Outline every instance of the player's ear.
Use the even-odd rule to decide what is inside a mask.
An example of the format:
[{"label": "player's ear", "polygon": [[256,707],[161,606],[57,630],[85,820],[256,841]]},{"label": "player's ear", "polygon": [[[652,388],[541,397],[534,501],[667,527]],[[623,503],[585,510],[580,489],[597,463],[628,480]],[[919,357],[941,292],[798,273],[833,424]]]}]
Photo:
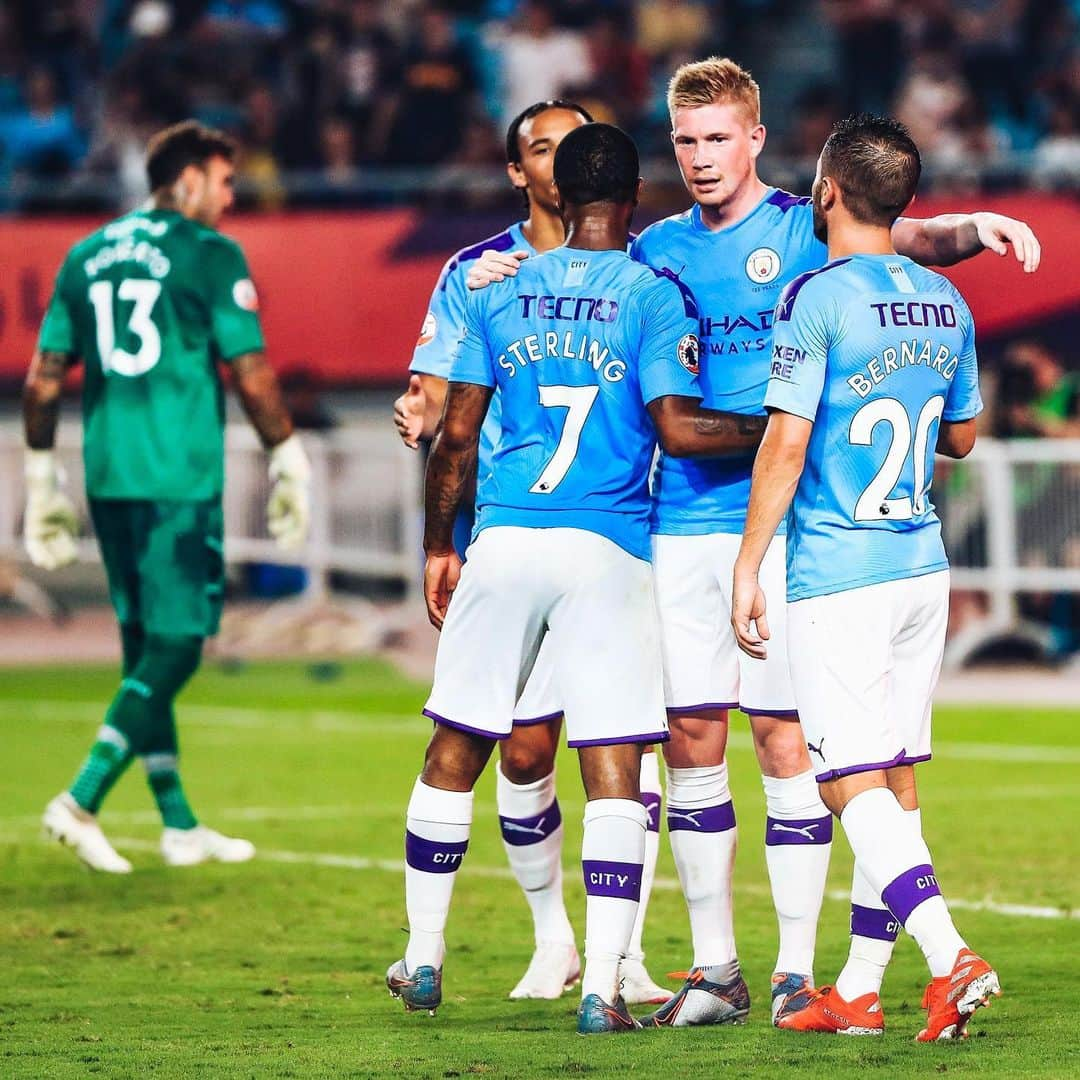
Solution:
[{"label": "player's ear", "polygon": [[639,177],[637,183],[633,201],[633,203],[636,207],[640,201],[646,182],[643,177]]},{"label": "player's ear", "polygon": [[834,208],[839,196],[839,190],[834,180],[828,176],[823,176],[820,181],[820,191],[819,204],[823,211],[828,211]]},{"label": "player's ear", "polygon": [[508,176],[512,186],[518,189],[525,189],[527,186],[527,180],[519,162],[508,162],[506,167]]},{"label": "player's ear", "polygon": [[751,129],[749,137],[751,158],[756,159],[760,154],[764,148],[767,135],[767,130],[764,125],[759,122]]}]

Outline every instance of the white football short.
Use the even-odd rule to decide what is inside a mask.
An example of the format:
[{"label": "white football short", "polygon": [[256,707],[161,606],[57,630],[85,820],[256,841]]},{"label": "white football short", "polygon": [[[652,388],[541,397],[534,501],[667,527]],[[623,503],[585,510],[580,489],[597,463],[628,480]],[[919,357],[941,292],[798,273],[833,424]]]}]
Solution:
[{"label": "white football short", "polygon": [[949,572],[891,581],[793,602],[788,607],[791,671],[800,717],[818,782],[862,772],[930,759],[932,697],[942,663],[949,603]]},{"label": "white football short", "polygon": [[787,653],[785,537],[775,537],[767,550],[758,577],[766,597],[769,629],[768,658],[763,661],[748,657],[739,649],[730,624],[733,569],[742,535],[717,533],[705,535],[653,535],[654,570],[662,633],[666,699],[669,712],[691,712],[707,708],[738,709],[750,714],[796,718]]},{"label": "white football short", "polygon": [[550,655],[553,673],[552,688],[564,712],[568,743],[575,747],[631,742],[654,743],[667,739],[659,634],[651,567],[599,534],[571,528],[491,527],[481,531],[471,546],[440,637],[432,692],[423,713],[438,723],[501,740],[511,734],[511,717],[543,643]]},{"label": "white football short", "polygon": [[556,690],[554,665],[552,659],[552,649],[549,637],[545,636],[538,653],[533,667],[513,712],[513,726],[529,726],[557,719],[562,717],[562,706]]}]

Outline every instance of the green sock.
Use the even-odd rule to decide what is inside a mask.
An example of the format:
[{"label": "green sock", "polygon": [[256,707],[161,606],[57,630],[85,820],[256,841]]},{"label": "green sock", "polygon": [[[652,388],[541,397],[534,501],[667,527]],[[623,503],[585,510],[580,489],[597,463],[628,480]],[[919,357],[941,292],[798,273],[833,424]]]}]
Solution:
[{"label": "green sock", "polygon": [[185,796],[178,771],[178,756],[173,752],[154,752],[142,755],[142,761],[147,773],[148,782],[155,799],[165,827],[186,830],[194,828],[197,824],[197,820]]},{"label": "green sock", "polygon": [[106,795],[128,766],[132,757],[128,740],[122,732],[107,723],[100,728],[95,742],[70,788],[69,792],[79,806],[93,814],[97,813]]}]

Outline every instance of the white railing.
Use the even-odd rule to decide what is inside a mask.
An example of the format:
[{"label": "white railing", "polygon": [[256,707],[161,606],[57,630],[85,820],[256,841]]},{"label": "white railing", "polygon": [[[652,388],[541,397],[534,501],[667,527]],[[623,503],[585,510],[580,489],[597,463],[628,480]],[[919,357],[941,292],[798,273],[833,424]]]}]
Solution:
[{"label": "white railing", "polygon": [[[309,541],[299,553],[283,555],[267,532],[265,513],[269,487],[266,456],[250,426],[230,423],[227,433],[225,513],[226,523],[226,558],[230,563],[249,562],[303,565],[309,570],[309,595],[318,596],[327,592],[329,575],[336,571],[400,583],[408,594],[418,591],[421,572],[421,456],[403,446],[388,423],[362,423],[325,434],[300,433],[312,463],[312,521]],[[23,558],[20,534],[23,507],[22,438],[17,425],[0,426],[0,554]],[[79,425],[62,422],[57,446],[68,477],[67,490],[77,504],[83,524],[80,558],[98,559],[84,494]]]}]

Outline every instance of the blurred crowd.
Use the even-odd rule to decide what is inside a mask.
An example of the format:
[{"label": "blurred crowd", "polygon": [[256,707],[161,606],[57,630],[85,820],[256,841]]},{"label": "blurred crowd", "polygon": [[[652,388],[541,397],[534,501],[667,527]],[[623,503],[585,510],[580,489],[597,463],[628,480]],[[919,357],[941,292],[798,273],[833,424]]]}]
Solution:
[{"label": "blurred crowd", "polygon": [[666,150],[665,82],[678,63],[718,51],[752,67],[765,89],[765,118],[774,133],[770,151],[802,162],[814,158],[834,119],[856,108],[895,111],[912,129],[933,171],[952,176],[1020,157],[1034,183],[1075,185],[1080,174],[1080,0],[528,0],[8,0],[0,4],[0,186],[9,208],[41,208],[58,189],[71,198],[131,204],[144,194],[141,159],[147,135],[166,123],[191,115],[235,133],[245,148],[242,170],[249,201],[260,204],[355,202],[366,178],[383,166],[410,169],[421,187],[434,166],[482,166],[500,163],[501,130],[517,111],[535,100],[567,94],[631,131],[650,153]]}]

